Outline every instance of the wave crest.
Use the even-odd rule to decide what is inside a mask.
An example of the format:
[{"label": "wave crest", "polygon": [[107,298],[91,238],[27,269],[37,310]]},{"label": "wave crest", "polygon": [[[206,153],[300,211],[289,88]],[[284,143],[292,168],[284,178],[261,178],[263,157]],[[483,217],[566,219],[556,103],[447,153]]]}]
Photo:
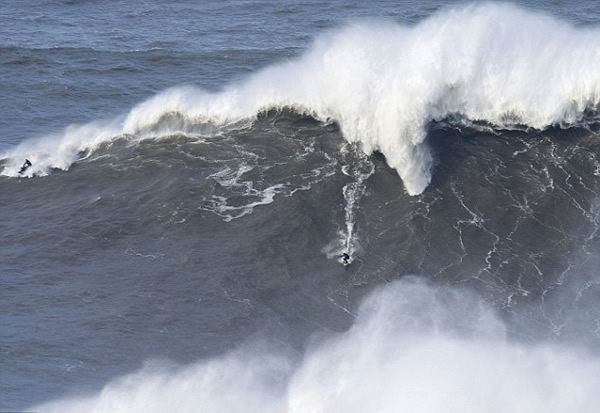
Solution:
[{"label": "wave crest", "polygon": [[[409,195],[419,195],[431,181],[432,156],[426,141],[428,123],[458,114],[471,120],[487,122],[502,127],[520,123],[539,130],[554,125],[572,125],[581,120],[586,109],[598,109],[600,99],[600,28],[579,29],[546,15],[505,4],[485,4],[459,7],[438,13],[411,27],[387,21],[353,23],[319,37],[311,48],[297,59],[271,66],[238,83],[231,84],[218,93],[209,93],[193,86],[170,89],[133,108],[121,123],[121,134],[142,135],[148,133],[171,134],[196,125],[210,125],[216,128],[253,120],[263,110],[286,107],[322,120],[336,120],[348,142],[360,142],[365,153],[383,152],[390,166],[397,170]],[[21,156],[2,173],[14,174]],[[97,135],[86,141],[97,143]],[[166,116],[177,121],[165,123]]]}]

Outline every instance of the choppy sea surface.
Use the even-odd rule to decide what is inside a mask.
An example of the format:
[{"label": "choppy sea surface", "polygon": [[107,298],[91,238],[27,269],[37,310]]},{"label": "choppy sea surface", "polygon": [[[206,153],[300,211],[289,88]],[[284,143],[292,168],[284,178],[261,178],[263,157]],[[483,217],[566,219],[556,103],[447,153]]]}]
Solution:
[{"label": "choppy sea surface", "polygon": [[595,412],[600,406],[600,12],[595,1],[454,2],[450,1],[127,1],[2,1],[0,10],[0,411],[107,412],[353,412],[376,411],[449,412],[477,411]]}]

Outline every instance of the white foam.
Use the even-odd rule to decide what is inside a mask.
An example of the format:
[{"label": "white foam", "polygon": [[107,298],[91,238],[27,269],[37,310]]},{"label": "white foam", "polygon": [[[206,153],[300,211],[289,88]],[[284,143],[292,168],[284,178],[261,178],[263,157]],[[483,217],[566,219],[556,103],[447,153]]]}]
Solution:
[{"label": "white foam", "polygon": [[[345,202],[345,212],[344,229],[338,232],[338,239],[332,242],[328,245],[323,250],[329,259],[336,257],[340,263],[345,264],[353,262],[355,254],[360,248],[358,242],[358,238],[355,233],[356,217],[355,215],[358,203],[365,193],[366,189],[365,182],[375,171],[375,167],[369,158],[359,153],[356,145],[349,145],[341,150],[348,159],[347,163],[342,167],[342,173],[354,179],[342,188]],[[342,254],[348,254],[349,259],[344,260]]]},{"label": "white foam", "polygon": [[505,326],[485,303],[475,295],[463,290],[432,286],[422,279],[407,277],[375,292],[361,306],[355,324],[348,332],[326,339],[308,350],[303,360],[297,363],[254,346],[186,367],[169,368],[158,365],[113,381],[97,394],[75,399],[57,400],[29,410],[67,413],[87,411],[119,413],[178,411],[223,413],[244,411],[294,413],[316,412],[346,413],[371,411],[386,412],[499,412],[512,411],[535,412],[592,412],[600,406],[600,361],[598,357],[577,349],[541,343],[519,344],[507,339]]},{"label": "white foam", "polygon": [[[313,184],[323,178],[332,175],[333,163],[328,163],[301,174],[286,176],[284,181],[265,187],[261,177],[250,178],[245,175],[257,168],[259,169],[258,175],[269,169],[255,164],[248,164],[239,157],[239,163],[233,168],[226,166],[221,170],[210,175],[208,177],[218,183],[220,196],[213,192],[210,198],[204,198],[200,205],[200,209],[212,212],[222,218],[226,223],[252,213],[254,208],[272,203],[276,196],[292,197],[296,192],[309,190]],[[256,158],[255,154],[248,152],[243,153],[250,158]]]},{"label": "white foam", "polygon": [[[421,194],[431,180],[432,156],[425,140],[427,123],[457,113],[472,120],[483,120],[502,126],[518,123],[540,129],[555,124],[571,124],[577,122],[586,108],[597,108],[600,98],[600,28],[579,29],[538,12],[525,11],[509,4],[488,3],[457,7],[440,12],[411,27],[402,26],[392,22],[355,23],[321,36],[310,49],[297,59],[269,67],[241,82],[229,85],[219,93],[210,93],[191,87],[170,89],[135,107],[121,124],[119,133],[138,136],[193,129],[193,125],[210,125],[219,127],[253,119],[259,111],[274,107],[291,107],[319,118],[337,120],[348,142],[360,142],[366,154],[378,150],[384,154],[390,166],[397,170],[409,195]],[[2,156],[12,158],[19,156],[1,173],[14,176],[23,157],[45,159],[44,165],[61,168],[77,157],[71,155],[54,155],[27,143],[18,150]],[[58,150],[74,151],[92,147],[100,140],[109,139],[117,132],[110,130],[75,137],[66,132]]]},{"label": "white foam", "polygon": [[[82,125],[71,125],[65,128],[62,132],[27,140],[0,155],[0,159],[8,159],[7,163],[0,174],[7,176],[22,176],[27,177],[48,175],[52,169],[68,170],[71,165],[82,157],[87,156],[99,146],[116,138],[120,135],[120,118],[110,121],[97,121]],[[29,159],[33,164],[22,175],[18,174],[24,159]]]}]

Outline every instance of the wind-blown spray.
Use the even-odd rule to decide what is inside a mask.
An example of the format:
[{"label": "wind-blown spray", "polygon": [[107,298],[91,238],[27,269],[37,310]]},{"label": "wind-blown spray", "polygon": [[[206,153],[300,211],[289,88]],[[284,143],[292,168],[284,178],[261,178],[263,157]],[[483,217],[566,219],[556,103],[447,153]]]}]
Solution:
[{"label": "wind-blown spray", "polygon": [[519,344],[508,339],[505,325],[482,299],[465,290],[434,286],[419,278],[407,277],[372,293],[361,306],[353,327],[347,332],[327,339],[308,351],[298,364],[284,356],[265,355],[254,346],[211,360],[180,368],[153,366],[111,382],[98,394],[82,398],[54,401],[30,410],[65,413],[87,411],[119,413],[179,411],[221,413],[247,411],[282,413],[323,412],[348,413],[369,411],[452,412],[476,411],[589,412],[600,406],[600,360],[595,356],[573,349],[544,344]]}]

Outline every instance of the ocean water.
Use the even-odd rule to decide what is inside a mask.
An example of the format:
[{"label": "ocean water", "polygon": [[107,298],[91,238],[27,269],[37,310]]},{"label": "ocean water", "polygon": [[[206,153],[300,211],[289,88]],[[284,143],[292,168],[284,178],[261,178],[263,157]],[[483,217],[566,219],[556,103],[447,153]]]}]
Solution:
[{"label": "ocean water", "polygon": [[[462,412],[466,411],[595,412],[600,408],[600,41],[600,14],[595,1],[456,2],[452,1],[127,1],[0,1],[0,234],[0,411],[73,412],[362,412],[367,411]],[[350,265],[341,265],[342,253],[350,255]],[[32,165],[20,172],[26,158]]]}]

